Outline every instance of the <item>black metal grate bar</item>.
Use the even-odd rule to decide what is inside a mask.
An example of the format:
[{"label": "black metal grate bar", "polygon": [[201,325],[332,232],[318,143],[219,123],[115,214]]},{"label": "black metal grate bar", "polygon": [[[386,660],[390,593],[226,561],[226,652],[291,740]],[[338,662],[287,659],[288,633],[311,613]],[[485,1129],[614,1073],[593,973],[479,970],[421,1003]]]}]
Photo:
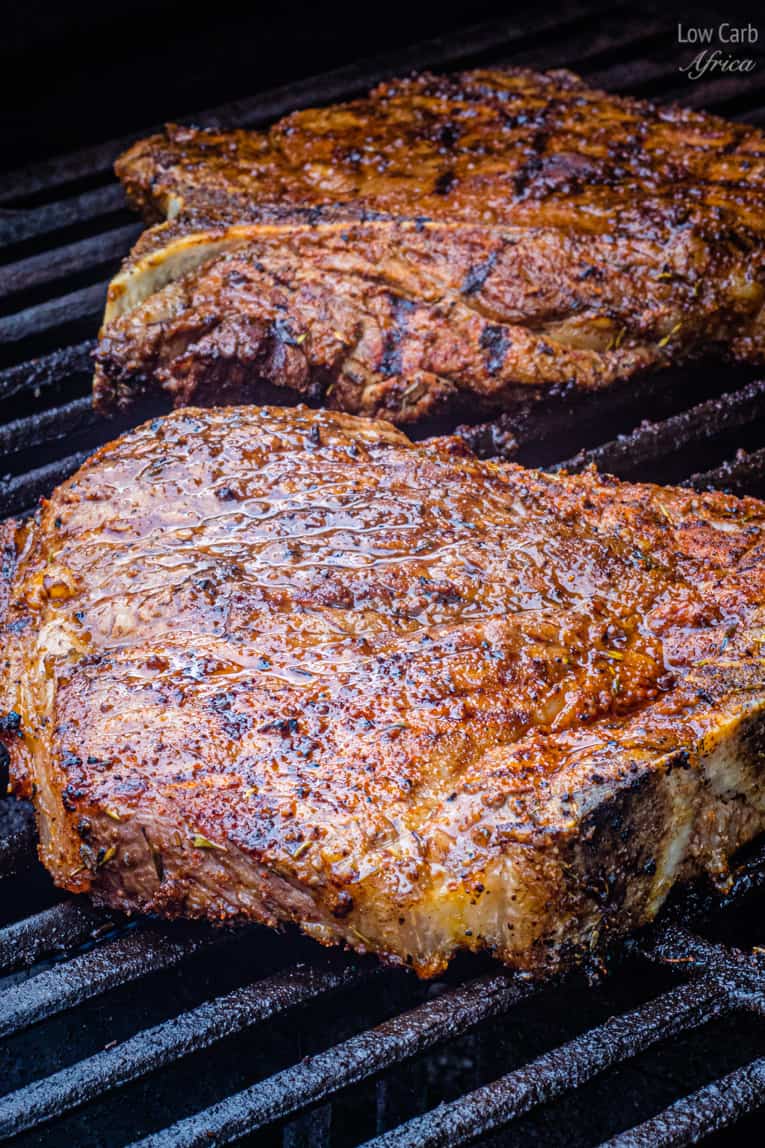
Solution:
[{"label": "black metal grate bar", "polygon": [[619,474],[656,461],[670,453],[702,441],[714,438],[724,431],[752,424],[755,420],[765,417],[765,379],[751,383],[739,390],[691,407],[659,422],[645,421],[628,434],[589,450],[584,450],[570,458],[556,464],[550,469],[577,472],[593,464],[599,469]]},{"label": "black metal grate bar", "polygon": [[[49,494],[52,489],[81,466],[91,452],[82,451],[20,475],[0,482],[0,518],[7,517],[28,509],[42,496]],[[2,873],[2,853],[0,849],[0,873]]]},{"label": "black metal grate bar", "polygon": [[140,1142],[140,1148],[200,1148],[229,1143],[248,1133],[289,1115],[414,1054],[429,1048],[448,1037],[457,1036],[481,1021],[505,1011],[535,991],[529,982],[506,973],[481,978],[441,996],[302,1062]]},{"label": "black metal grate bar", "polygon": [[212,1000],[137,1035],[118,1045],[8,1095],[0,1099],[0,1139],[5,1139],[50,1120],[111,1090],[126,1084],[276,1015],[342,988],[349,988],[372,978],[376,974],[346,961],[344,967],[328,969],[301,964]]},{"label": "black metal grate bar", "polygon": [[765,91],[765,73],[761,69],[747,75],[745,87],[741,84],[741,78],[728,75],[707,80],[700,89],[693,84],[681,84],[663,93],[661,98],[683,103],[686,107],[711,110],[724,114],[726,106],[734,100],[740,101],[743,94],[748,103],[760,102]]},{"label": "black metal grate bar", "polygon": [[367,1148],[449,1148],[469,1143],[478,1135],[490,1132],[539,1104],[548,1103],[566,1091],[580,1086],[604,1070],[675,1034],[703,1024],[728,1010],[728,995],[713,978],[705,978],[680,987],[641,1007],[607,1022],[494,1082],[463,1096],[370,1141]]},{"label": "black metal grate bar", "polygon": [[[663,59],[654,55],[646,55],[600,68],[587,76],[593,85],[600,88],[628,93],[638,97],[647,97],[665,102],[676,102],[685,106],[726,114],[725,105],[732,100],[757,105],[762,101],[763,89],[762,76],[758,77],[757,83],[750,83],[748,78],[745,86],[730,77],[719,79],[708,78],[681,86],[681,79],[676,59]],[[747,114],[737,113],[745,120]]]},{"label": "black metal grate bar", "polygon": [[597,69],[588,77],[595,87],[641,96],[648,87],[659,87],[668,85],[677,80],[677,63],[664,60],[649,55],[640,57],[632,56],[627,60]]},{"label": "black metal grate bar", "polygon": [[0,345],[9,344],[44,334],[52,329],[79,320],[90,319],[97,323],[103,311],[108,283],[105,281],[81,288],[0,318]]},{"label": "black metal grate bar", "polygon": [[596,395],[579,396],[554,402],[532,402],[524,409],[502,413],[487,422],[467,424],[459,427],[458,432],[481,457],[495,456],[513,459],[516,448],[558,439],[569,445],[574,427],[578,438],[606,426],[634,418],[636,410],[661,406],[674,390],[672,401],[679,406],[687,386],[685,379],[676,380],[674,389],[666,378],[658,375],[618,387]]},{"label": "black metal grate bar", "polygon": [[115,988],[160,970],[170,968],[197,951],[204,942],[199,939],[182,936],[170,937],[162,934],[145,931],[134,931],[123,937],[105,942],[85,953],[74,957],[6,990],[0,997],[0,1037],[10,1035]]},{"label": "black metal grate bar", "polygon": [[87,902],[80,900],[63,902],[32,916],[23,919],[0,930],[0,975],[23,966],[30,966],[52,954],[74,949],[91,938],[103,927],[113,927],[113,917],[96,910]]},{"label": "black metal grate bar", "polygon": [[128,207],[121,185],[113,183],[52,203],[26,210],[8,211],[0,215],[0,249],[51,234],[79,224],[94,222],[101,218],[118,213]]},{"label": "black metal grate bar", "polygon": [[54,283],[69,275],[85,273],[108,263],[121,259],[143,230],[142,223],[132,223],[67,245],[55,248],[0,267],[0,299],[11,294]]},{"label": "black metal grate bar", "polygon": [[753,1111],[765,1103],[765,1057],[708,1085],[690,1096],[683,1098],[650,1120],[609,1140],[602,1148],[679,1148],[700,1142],[703,1138],[732,1124],[745,1114]]},{"label": "black metal grate bar", "polygon": [[5,827],[0,842],[0,878],[10,877],[29,864],[35,856],[36,836],[33,812],[30,806],[19,805],[11,824]]},{"label": "black metal grate bar", "polygon": [[753,486],[765,479],[765,447],[750,453],[740,450],[734,459],[706,472],[696,473],[686,480],[686,484],[700,490],[711,489],[724,489],[741,496],[751,490]]},{"label": "black metal grate bar", "polygon": [[46,355],[0,371],[0,400],[5,400],[22,395],[37,395],[51,390],[68,378],[82,373],[90,374],[92,370],[92,354],[96,344],[93,338],[74,345],[56,350]]},{"label": "black metal grate bar", "polygon": [[646,46],[667,35],[667,23],[666,16],[618,8],[613,12],[604,13],[595,27],[588,24],[579,30],[574,29],[566,36],[564,48],[554,39],[549,38],[503,56],[496,63],[504,64],[511,63],[541,69],[557,65],[561,62],[561,54],[578,72],[588,73],[604,59],[627,52],[631,55],[642,46]]},{"label": "black metal grate bar", "polygon": [[683,957],[679,963],[714,976],[718,983],[724,983],[740,1002],[749,1003],[765,990],[765,959],[755,954],[730,949],[722,944],[710,942],[681,926],[667,925],[657,930],[655,936],[642,952],[649,959],[677,966],[679,953]]},{"label": "black metal grate bar", "polygon": [[68,438],[72,433],[89,428],[103,421],[93,408],[91,397],[88,395],[66,404],[27,418],[16,420],[0,427],[0,455],[7,455],[54,442],[62,438]]}]

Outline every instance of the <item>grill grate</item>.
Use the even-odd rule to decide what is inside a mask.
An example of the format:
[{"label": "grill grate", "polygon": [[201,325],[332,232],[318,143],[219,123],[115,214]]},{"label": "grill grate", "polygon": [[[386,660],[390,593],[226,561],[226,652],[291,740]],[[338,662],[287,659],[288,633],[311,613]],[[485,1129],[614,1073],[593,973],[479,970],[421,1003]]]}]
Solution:
[{"label": "grill grate", "polygon": [[725,993],[713,978],[703,977],[690,984],[673,990],[648,1004],[616,1018],[535,1060],[521,1069],[370,1142],[378,1148],[439,1148],[471,1143],[479,1133],[488,1132],[529,1110],[533,1105],[551,1101],[564,1089],[575,1088],[611,1065],[679,1032],[703,1023],[720,1014],[726,1003]]},{"label": "grill grate", "polygon": [[51,1119],[110,1090],[157,1070],[193,1051],[197,1052],[285,1010],[299,1006],[317,997],[368,979],[374,974],[355,968],[349,963],[345,969],[325,970],[301,964],[212,1000],[136,1036],[117,1046],[19,1090],[5,1098],[0,1116],[0,1137],[7,1137]]},{"label": "grill grate", "polygon": [[[1,1139],[33,1144],[216,1145],[242,1140],[291,1148],[373,1144],[380,1148],[473,1144],[616,1145],[621,1148],[695,1143],[765,1104],[765,959],[757,947],[765,886],[765,845],[744,861],[726,898],[699,889],[679,896],[657,926],[625,949],[609,979],[590,985],[578,973],[561,985],[538,985],[479,959],[457,961],[443,982],[430,986],[337,953],[326,956],[298,937],[277,938],[256,929],[221,935],[202,929],[133,923],[56,895],[32,859],[33,828],[29,809],[0,803],[0,874],[4,896],[0,919]],[[89,408],[90,358],[108,279],[140,230],[110,172],[114,158],[131,141],[124,138],[0,178],[0,449],[0,516],[25,512],[99,445],[130,424],[102,419]],[[591,463],[624,476],[765,493],[765,383],[748,372],[701,366],[585,401],[464,430],[478,452],[514,454],[525,462],[577,470]],[[517,22],[501,20],[198,115],[197,123],[257,127],[297,107],[353,96],[384,77],[414,68],[503,63],[575,67],[595,84],[659,100],[672,98],[762,124],[765,120],[765,71],[680,86],[673,14],[582,0],[561,10],[552,5]],[[582,1100],[574,1122],[558,1106],[650,1053],[671,1052],[688,1036],[726,1022],[738,1026],[734,1061],[724,1063],[704,1050],[705,1070],[672,1097],[634,1068],[632,1105],[597,1103],[592,1121]]]}]

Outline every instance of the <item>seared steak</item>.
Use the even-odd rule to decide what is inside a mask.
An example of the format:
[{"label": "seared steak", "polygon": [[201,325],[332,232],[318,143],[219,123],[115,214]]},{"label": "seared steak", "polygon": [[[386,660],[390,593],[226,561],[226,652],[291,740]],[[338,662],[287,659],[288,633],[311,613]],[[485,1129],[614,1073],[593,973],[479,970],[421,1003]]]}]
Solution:
[{"label": "seared steak", "polygon": [[326,411],[244,408],[182,411],[141,427],[102,449],[44,503],[36,519],[7,530],[4,571],[11,597],[0,630],[4,654],[0,733],[11,755],[14,788],[37,804],[42,857],[58,884],[123,909],[224,920],[294,921],[321,942],[341,942],[434,975],[457,948],[490,949],[509,964],[541,972],[559,967],[653,917],[674,882],[706,870],[724,882],[729,854],[765,827],[764,737],[765,505],[755,500],[628,484],[595,476],[556,476],[476,460],[456,438],[414,445],[390,425]]},{"label": "seared steak", "polygon": [[335,408],[409,423],[456,403],[494,411],[565,388],[591,390],[713,349],[744,361],[763,361],[765,350],[765,137],[759,130],[706,115],[593,92],[572,74],[473,71],[452,77],[425,76],[380,85],[366,100],[290,115],[266,132],[214,132],[174,127],[134,146],[116,165],[129,195],[151,220],[168,218],[145,233],[111,287],[98,355],[94,394],[102,410],[126,404],[140,391],[165,390],[177,404],[253,401],[270,385]]}]

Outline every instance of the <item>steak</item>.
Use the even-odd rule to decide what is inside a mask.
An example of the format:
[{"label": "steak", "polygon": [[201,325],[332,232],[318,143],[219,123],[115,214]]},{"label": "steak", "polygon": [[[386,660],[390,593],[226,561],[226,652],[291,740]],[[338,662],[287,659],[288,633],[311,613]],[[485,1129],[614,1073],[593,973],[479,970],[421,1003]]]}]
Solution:
[{"label": "steak", "polygon": [[410,78],[382,84],[365,100],[293,113],[264,132],[198,130],[173,126],[131,148],[116,164],[130,198],[156,225],[146,231],[110,288],[94,383],[96,403],[104,411],[128,405],[139,393],[163,392],[177,405],[264,400],[307,401],[404,424],[452,410],[496,412],[567,391],[590,391],[709,352],[760,364],[765,356],[765,134],[709,115],[594,92],[568,71],[539,74],[517,69]]},{"label": "steak", "polygon": [[413,444],[390,424],[302,408],[239,408],[174,412],[100,449],[29,521],[5,529],[4,667],[0,731],[11,760],[12,788],[36,802],[42,859],[59,885],[120,909],[224,921],[297,922],[306,933],[436,975],[457,949],[489,949],[508,964],[542,974],[567,965],[654,916],[674,883],[705,871],[724,884],[731,853],[765,828],[765,503],[731,496],[624,483],[595,475],[551,475],[476,459],[456,437]]}]

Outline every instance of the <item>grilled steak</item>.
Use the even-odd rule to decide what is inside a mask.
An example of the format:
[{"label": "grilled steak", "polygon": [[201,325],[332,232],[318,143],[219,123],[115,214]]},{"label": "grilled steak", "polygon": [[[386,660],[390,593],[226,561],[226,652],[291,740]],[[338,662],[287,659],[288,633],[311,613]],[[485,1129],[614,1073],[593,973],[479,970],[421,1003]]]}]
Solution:
[{"label": "grilled steak", "polygon": [[539,972],[557,968],[655,915],[673,883],[705,870],[724,882],[730,853],[765,827],[765,669],[765,503],[582,476],[557,476],[476,460],[456,438],[414,445],[390,425],[330,412],[243,407],[176,412],[105,446],[7,539],[5,575],[12,585],[2,632],[5,666],[0,733],[11,756],[14,788],[37,803],[43,860],[60,885],[123,909],[224,920],[295,921],[320,942],[341,942],[434,975],[457,948],[490,949],[510,964]]},{"label": "grilled steak", "polygon": [[366,100],[292,114],[267,131],[223,133],[175,127],[134,146],[116,164],[129,195],[151,220],[168,219],[145,233],[111,287],[97,359],[95,397],[102,410],[125,405],[140,391],[164,390],[178,404],[253,401],[276,385],[288,396],[407,424],[454,405],[492,412],[567,389],[591,391],[712,349],[746,362],[765,359],[765,135],[753,128],[706,115],[593,92],[571,73],[473,71],[452,77],[421,76],[380,85]]}]

